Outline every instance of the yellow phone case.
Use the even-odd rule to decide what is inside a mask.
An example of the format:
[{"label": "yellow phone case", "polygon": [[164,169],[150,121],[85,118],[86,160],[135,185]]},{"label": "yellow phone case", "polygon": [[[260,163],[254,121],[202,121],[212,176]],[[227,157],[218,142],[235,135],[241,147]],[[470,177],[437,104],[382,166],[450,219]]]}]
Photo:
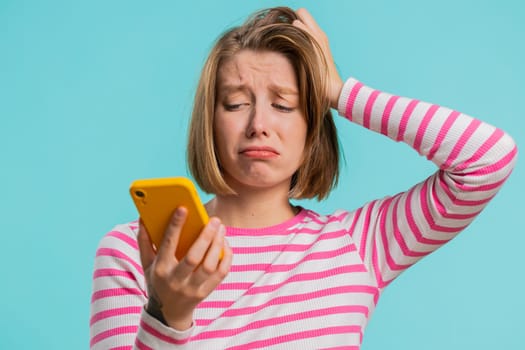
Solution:
[{"label": "yellow phone case", "polygon": [[181,233],[175,255],[179,261],[184,257],[193,243],[197,238],[209,219],[206,211],[200,200],[196,189],[191,180],[183,177],[175,177],[171,178],[162,178],[137,180],[132,183],[130,189],[130,193],[141,218],[151,240],[157,249],[160,247],[164,233],[174,212],[177,207],[184,206],[188,212],[186,220]]}]

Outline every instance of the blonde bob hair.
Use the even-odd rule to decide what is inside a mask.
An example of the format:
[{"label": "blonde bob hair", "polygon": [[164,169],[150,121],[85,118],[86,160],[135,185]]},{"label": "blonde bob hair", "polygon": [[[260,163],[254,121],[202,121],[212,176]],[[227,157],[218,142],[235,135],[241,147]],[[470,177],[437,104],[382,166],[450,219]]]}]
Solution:
[{"label": "blonde bob hair", "polygon": [[191,121],[189,129],[188,149],[188,163],[190,171],[199,185],[205,192],[222,195],[235,195],[234,191],[224,180],[216,148],[213,129],[217,95],[217,74],[221,64],[242,50],[278,52],[288,59],[294,68],[298,83],[300,108],[304,112],[307,124],[307,133],[302,163],[292,177],[289,198],[304,199],[317,197],[318,201],[325,198],[336,185],[339,177],[339,149],[336,131],[327,96],[327,66],[319,52],[319,48],[315,40],[306,32],[292,25],[293,21],[298,18],[294,11],[286,7],[277,7],[256,12],[243,25],[230,29],[219,38],[213,47],[204,65],[196,91]]}]

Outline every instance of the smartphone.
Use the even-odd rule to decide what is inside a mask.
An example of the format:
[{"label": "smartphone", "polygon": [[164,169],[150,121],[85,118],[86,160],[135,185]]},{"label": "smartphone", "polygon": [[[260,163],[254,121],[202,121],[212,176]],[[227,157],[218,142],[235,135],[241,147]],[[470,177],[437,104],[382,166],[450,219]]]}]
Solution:
[{"label": "smartphone", "polygon": [[164,233],[173,214],[177,207],[184,206],[187,210],[187,216],[180,236],[175,254],[176,258],[180,261],[187,253],[189,249],[209,220],[207,213],[199,198],[196,188],[190,179],[183,177],[144,179],[134,181],[130,187],[130,193],[144,225],[156,250],[160,246]]}]

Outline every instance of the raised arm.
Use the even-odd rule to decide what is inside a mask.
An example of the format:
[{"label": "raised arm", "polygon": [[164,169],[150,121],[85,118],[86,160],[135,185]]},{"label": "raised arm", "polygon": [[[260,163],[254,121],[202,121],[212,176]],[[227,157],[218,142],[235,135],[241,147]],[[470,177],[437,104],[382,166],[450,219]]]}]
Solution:
[{"label": "raised arm", "polygon": [[347,217],[349,228],[363,260],[374,274],[379,286],[384,287],[404,270],[451,239],[471,223],[498,191],[512,171],[517,153],[516,145],[510,136],[498,128],[454,110],[413,99],[388,94],[366,86],[354,79],[349,79],[343,86],[334,64],[326,36],[306,10],[300,8],[297,12],[301,20],[293,24],[307,31],[317,41],[328,67],[330,87],[329,97],[334,107],[349,120],[397,141],[406,143],[420,154],[435,163],[438,168],[435,174],[405,192],[366,204],[352,215]]},{"label": "raised arm", "polygon": [[420,101],[388,94],[371,88],[354,79],[349,79],[343,87],[338,108],[339,112],[351,121],[396,140],[407,144],[437,165],[438,169],[433,175],[406,191],[391,197],[369,203],[359,210],[353,219],[356,229],[352,233],[364,261],[372,267],[380,287],[385,286],[404,270],[420,259],[450,240],[472,222],[499,190],[512,171],[517,153],[516,145],[509,135],[495,127],[454,110]]}]

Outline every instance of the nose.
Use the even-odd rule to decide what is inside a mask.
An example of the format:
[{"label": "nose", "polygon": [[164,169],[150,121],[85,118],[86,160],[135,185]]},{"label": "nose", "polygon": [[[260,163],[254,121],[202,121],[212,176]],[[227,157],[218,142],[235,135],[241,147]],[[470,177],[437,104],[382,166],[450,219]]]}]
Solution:
[{"label": "nose", "polygon": [[252,108],[249,121],[246,130],[246,137],[251,138],[262,136],[269,136],[269,129],[268,111],[265,111],[263,106],[255,104]]}]

